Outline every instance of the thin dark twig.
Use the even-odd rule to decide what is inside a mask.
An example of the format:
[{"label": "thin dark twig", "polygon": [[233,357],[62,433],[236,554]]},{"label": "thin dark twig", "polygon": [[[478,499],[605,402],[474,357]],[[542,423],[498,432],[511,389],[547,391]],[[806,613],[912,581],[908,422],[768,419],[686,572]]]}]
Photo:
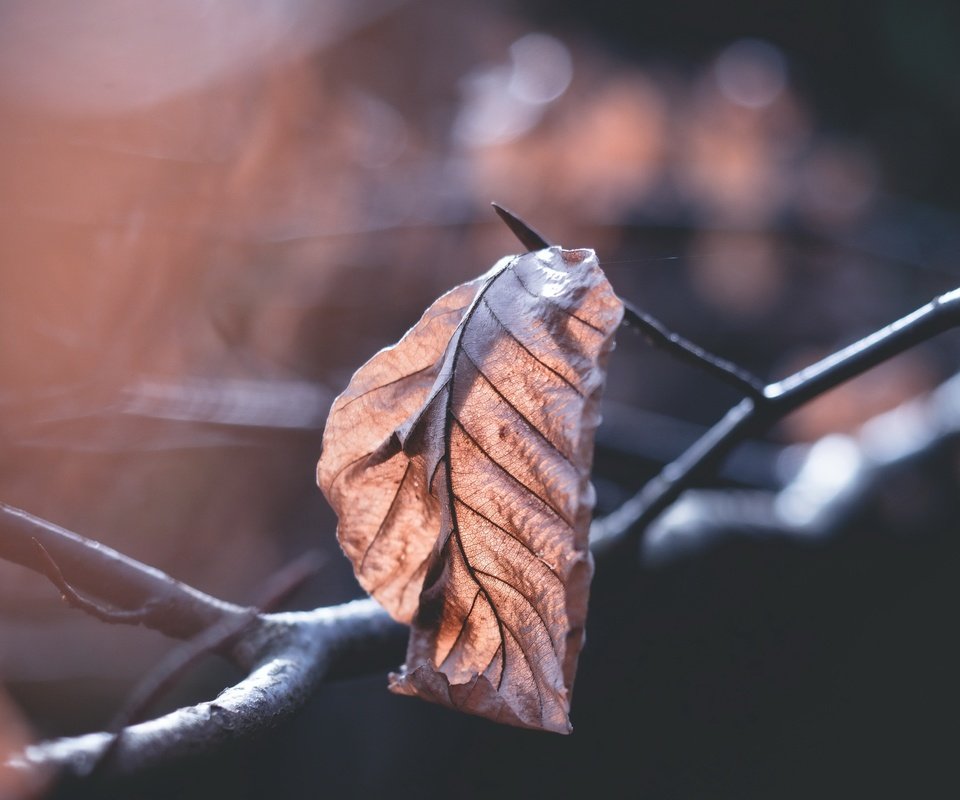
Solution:
[{"label": "thin dark twig", "polygon": [[42,571],[61,593],[61,598],[71,607],[81,610],[102,621],[112,624],[139,624],[150,618],[156,611],[157,603],[148,600],[143,607],[131,610],[110,608],[83,597],[67,582],[56,562],[42,544],[34,537],[33,542],[38,552]]},{"label": "thin dark twig", "polygon": [[292,594],[302,587],[308,580],[316,576],[325,565],[327,558],[323,553],[317,550],[310,550],[296,557],[269,576],[261,589],[255,606],[261,613],[274,611],[286,602]]},{"label": "thin dark twig", "polygon": [[591,540],[600,551],[619,541],[641,536],[644,528],[686,489],[715,469],[737,444],[749,437],[758,435],[807,402],[884,361],[960,324],[960,288],[943,295],[897,321],[782,380],[767,385],[760,398],[745,398],[675,461],[669,464],[637,494],[608,516],[595,522],[591,532]]},{"label": "thin dark twig", "polygon": [[[0,558],[25,566],[54,580],[58,570],[68,589],[67,595],[89,600],[93,596],[111,609],[132,611],[133,615],[127,622],[138,623],[176,638],[187,639],[225,618],[242,614],[242,607],[220,600],[178,581],[159,570],[132,559],[107,546],[81,536],[29,513],[0,502]],[[37,543],[57,565],[57,571],[51,570]],[[114,621],[121,621],[115,613]]]},{"label": "thin dark twig", "polygon": [[[742,392],[747,397],[761,398],[765,387],[761,381],[728,360],[711,353],[669,329],[666,325],[647,313],[624,301],[624,323],[634,328],[643,335],[654,345],[666,350],[679,359],[702,369]],[[532,251],[549,247],[549,243],[543,236],[514,214],[493,202],[494,210],[524,246]]]},{"label": "thin dark twig", "polygon": [[782,416],[841,383],[927,340],[960,324],[960,289],[955,289],[940,296],[911,313],[850,345],[784,379],[767,386],[764,391],[765,399]]},{"label": "thin dark twig", "polygon": [[731,386],[739,390],[748,397],[761,398],[764,392],[764,384],[760,380],[732,362],[709,352],[687,339],[672,331],[660,321],[626,301],[622,301],[624,306],[624,323],[634,328],[648,339],[652,344],[668,351],[678,359],[704,370]]}]

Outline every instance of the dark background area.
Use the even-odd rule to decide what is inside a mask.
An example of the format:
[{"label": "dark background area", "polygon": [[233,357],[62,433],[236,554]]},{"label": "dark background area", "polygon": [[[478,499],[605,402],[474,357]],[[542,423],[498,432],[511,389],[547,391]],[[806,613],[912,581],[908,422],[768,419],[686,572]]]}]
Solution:
[{"label": "dark background area", "polygon": [[[768,378],[782,376],[959,285],[960,9],[941,0],[830,3],[384,2],[284,3],[169,4],[166,11],[94,1],[82,11],[51,2],[10,2],[0,9],[0,420],[0,499],[99,540],[225,599],[249,602],[275,569],[309,548],[325,553],[324,568],[292,604],[304,609],[360,595],[313,476],[326,409],[358,364],[402,334],[435,296],[518,248],[486,204],[502,202],[559,244],[595,247],[617,291],[687,336]],[[120,796],[284,797],[585,796],[676,797],[945,796],[957,792],[956,765],[957,447],[946,441],[866,497],[844,524],[815,542],[733,531],[664,565],[632,556],[598,564],[569,738],[509,729],[387,693],[383,674],[330,683],[295,721],[236,754],[152,775]],[[61,606],[55,590],[34,574],[0,563],[0,701],[11,721],[0,740],[77,734],[101,728],[171,642],[145,630],[107,627]],[[611,367],[595,471],[600,514],[615,508],[736,400],[736,395],[622,330]],[[960,334],[948,334],[816,401],[734,456],[715,486],[777,491],[810,441],[856,434],[866,420],[940,384],[960,365]],[[212,659],[164,702],[168,708],[210,697],[237,676]]]}]

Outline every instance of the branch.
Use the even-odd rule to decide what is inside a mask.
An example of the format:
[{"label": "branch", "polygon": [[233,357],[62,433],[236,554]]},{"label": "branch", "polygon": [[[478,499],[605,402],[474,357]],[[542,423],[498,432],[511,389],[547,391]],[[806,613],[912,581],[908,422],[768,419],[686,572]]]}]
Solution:
[{"label": "branch", "polygon": [[[276,727],[301,708],[326,676],[365,664],[391,663],[398,658],[406,629],[393,621],[375,601],[367,599],[307,612],[265,615],[252,643],[261,654],[247,678],[222,692],[215,700],[180,709],[153,720],[126,727],[116,749],[98,772],[98,778],[129,778],[169,764],[207,756]],[[10,768],[30,774],[56,772],[61,780],[86,779],[114,738],[110,733],[97,733],[49,741],[27,747],[9,762]]]},{"label": "branch", "polygon": [[[665,350],[678,359],[699,368],[739,390],[749,397],[761,398],[764,389],[763,384],[755,377],[731,362],[706,350],[672,331],[664,324],[648,313],[638,309],[624,300],[624,323],[641,333],[652,344]],[[523,245],[532,251],[546,248],[551,246],[543,236],[511,212],[493,202],[493,209]]]},{"label": "branch", "polygon": [[758,379],[728,360],[707,351],[671,330],[656,318],[623,300],[625,313],[624,322],[645,336],[650,343],[668,351],[676,358],[701,369],[740,391],[748,397],[763,398],[764,386]]},{"label": "branch", "polygon": [[[637,494],[605,518],[595,521],[591,529],[591,546],[597,554],[641,536],[644,529],[686,489],[717,468],[734,447],[749,437],[760,434],[803,404],[884,361],[960,324],[960,288],[941,296],[901,319],[781,381],[762,386],[758,380],[730,362],[705,350],[671,331],[655,318],[625,302],[625,319],[651,340],[687,363],[691,363],[741,390],[747,396],[679,457],[668,465]],[[494,203],[493,208],[522,244],[532,250],[550,246],[546,239],[515,215]]]},{"label": "branch", "polygon": [[[135,621],[177,638],[193,638],[203,648],[232,642],[242,630],[242,637],[233,650],[234,660],[251,670],[247,678],[222,692],[216,700],[186,707],[156,719],[123,728],[116,736],[105,732],[44,742],[27,748],[8,763],[11,768],[36,775],[55,771],[61,780],[88,779],[95,768],[97,780],[129,777],[167,764],[205,756],[269,730],[300,708],[324,678],[351,675],[395,665],[401,657],[406,628],[394,622],[374,600],[363,600],[308,612],[267,614],[220,601],[120,553],[15,508],[0,503],[0,557],[19,563],[51,578],[70,598],[78,587],[116,606],[138,608],[125,619],[123,612],[109,621]],[[264,604],[272,603],[297,576],[287,575],[268,591]],[[83,600],[78,606],[100,618],[102,606]],[[131,706],[136,714],[143,698],[152,698],[154,687],[149,685]],[[61,565],[71,575],[71,584],[62,576]],[[195,647],[181,653],[189,660]]]},{"label": "branch", "polygon": [[150,600],[140,608],[128,610],[118,610],[106,607],[96,602],[81,596],[65,579],[59,567],[47,550],[35,537],[33,541],[39,557],[42,573],[59,589],[62,598],[69,606],[85,612],[98,620],[111,624],[138,624],[149,620],[157,607],[157,602]]},{"label": "branch", "polygon": [[960,325],[960,288],[940,296],[912,313],[826,358],[782,380],[765,386],[761,397],[744,399],[680,457],[668,465],[636,495],[607,517],[596,522],[591,531],[591,542],[601,552],[623,540],[639,538],[644,528],[684,491],[717,467],[736,445],[748,437],[758,435],[805,403],[886,360],[944,331]]},{"label": "branch", "polygon": [[309,551],[280,570],[269,580],[268,585],[256,607],[246,610],[243,614],[226,618],[202,632],[185,644],[169,653],[135,688],[107,730],[115,735],[91,768],[91,775],[101,772],[122,744],[127,727],[143,719],[152,703],[204,656],[223,650],[229,644],[241,638],[252,626],[265,624],[261,614],[276,608],[310,577],[316,574],[323,560],[315,551]]},{"label": "branch", "polygon": [[[183,708],[152,721],[127,727],[104,769],[104,777],[130,776],[187,758],[208,755],[232,743],[256,736],[282,722],[301,706],[323,680],[396,663],[406,629],[396,623],[371,599],[306,612],[257,615],[241,644],[252,672],[213,701]],[[888,358],[960,323],[960,294],[959,290],[942,296],[899,321],[784,380],[759,388],[751,377],[724,361],[720,369],[738,381],[747,397],[637,495],[611,515],[594,523],[591,530],[592,549],[602,555],[618,544],[632,541],[666,506],[718,464],[738,442],[765,429],[807,401]],[[96,596],[119,609],[144,611],[137,621],[173,636],[186,639],[229,619],[249,619],[250,610],[212,598],[151,568],[22,511],[0,504],[0,556],[48,575],[50,567],[39,554],[35,540],[50,555],[69,588]],[[57,769],[75,777],[85,777],[112,740],[111,734],[99,733],[47,742],[26,748],[10,765],[29,772]],[[693,345],[678,348],[702,362],[716,359]],[[518,221],[520,234],[534,244],[544,239]],[[675,346],[679,339],[660,326],[655,331]]]},{"label": "branch", "polygon": [[[925,500],[925,514],[947,519],[955,517],[957,501],[953,476],[942,470],[944,452],[951,452],[960,437],[960,373],[924,397],[907,402],[868,421],[855,436],[830,434],[809,447],[793,478],[778,491],[702,489],[689,491],[651,524],[642,544],[643,561],[649,565],[662,565],[698,555],[723,539],[735,537],[793,539],[799,541],[820,541],[843,532],[854,518],[863,518],[897,487],[905,474],[923,471],[937,478],[937,491]],[[892,519],[892,526],[904,526],[903,520]],[[830,483],[824,482],[824,475],[831,475]]]},{"label": "branch", "polygon": [[247,609],[213,597],[178,581],[161,571],[141,563],[97,542],[85,538],[22,510],[0,502],[0,558],[17,563],[45,575],[55,583],[68,601],[81,607],[86,601],[78,592],[97,597],[116,610],[109,610],[91,603],[115,622],[136,622],[175,638],[188,639],[224,620],[242,616]]}]

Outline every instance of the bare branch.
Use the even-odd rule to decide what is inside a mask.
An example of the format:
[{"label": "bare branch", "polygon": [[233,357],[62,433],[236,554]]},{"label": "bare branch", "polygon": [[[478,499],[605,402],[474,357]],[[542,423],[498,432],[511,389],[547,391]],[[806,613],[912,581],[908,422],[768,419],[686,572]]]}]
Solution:
[{"label": "bare branch", "polygon": [[[253,631],[252,643],[261,656],[247,678],[222,692],[215,700],[180,709],[156,719],[126,727],[121,741],[100,773],[100,778],[127,778],[172,763],[203,757],[272,729],[300,708],[326,676],[342,670],[347,665],[367,664],[378,667],[397,659],[406,630],[392,620],[374,600],[362,600],[313,611],[263,616],[264,624]],[[12,768],[30,773],[56,771],[62,779],[86,778],[114,737],[107,733],[95,733],[31,745],[9,762]]]},{"label": "bare branch", "polygon": [[64,602],[73,607],[83,611],[101,621],[111,624],[138,624],[149,618],[155,612],[156,604],[150,600],[141,608],[129,610],[119,610],[108,608],[84,597],[80,596],[66,580],[57,564],[42,544],[34,538],[33,540],[40,558],[41,570],[58,589]]},{"label": "bare branch", "polygon": [[[0,558],[17,563],[45,575],[55,583],[68,600],[89,613],[107,610],[98,604],[86,605],[78,592],[95,597],[113,607],[108,613],[113,622],[136,622],[175,638],[188,639],[224,619],[244,615],[245,608],[215,598],[176,580],[161,571],[143,564],[97,542],[85,538],[22,510],[0,503]],[[130,619],[123,619],[124,612],[130,612]]]},{"label": "bare branch", "polygon": [[737,444],[746,438],[759,434],[808,401],[896,355],[942,332],[960,325],[960,288],[938,297],[910,314],[828,357],[782,380],[765,386],[762,398],[746,398],[733,408],[712,428],[677,459],[668,465],[636,495],[607,517],[594,523],[591,533],[594,547],[602,551],[624,539],[638,538],[646,526],[690,486],[716,468]]},{"label": "bare branch", "polygon": [[[143,624],[179,638],[256,621],[243,631],[243,661],[253,666],[248,677],[221,693],[215,700],[179,710],[154,720],[126,727],[103,771],[103,777],[132,776],[170,763],[209,754],[275,727],[300,707],[323,680],[395,663],[405,631],[371,599],[306,612],[258,615],[253,610],[220,601],[114,551],[20,510],[0,504],[0,556],[48,575],[69,598],[84,600],[77,592],[93,595],[119,610],[141,613]],[[740,386],[748,396],[638,494],[610,516],[595,522],[591,530],[593,550],[600,553],[639,537],[644,526],[720,462],[744,438],[759,433],[806,402],[892,356],[960,323],[960,293],[959,289],[937,299],[895,323],[784,380],[760,387],[751,376],[671,334],[659,323],[647,325],[655,337],[700,363],[721,362],[706,368]],[[99,733],[35,744],[14,759],[12,767],[30,772],[53,768],[80,779],[88,774],[114,738],[108,733]],[[511,227],[528,246],[545,240],[520,221]]]},{"label": "bare branch", "polygon": [[668,351],[676,358],[699,368],[737,389],[748,397],[761,398],[765,389],[761,381],[730,361],[707,351],[671,330],[661,322],[649,314],[624,301],[624,324],[631,326],[645,337],[652,344]]},{"label": "bare branch", "polygon": [[[701,554],[703,550],[728,537],[772,538],[818,541],[840,533],[854,516],[862,518],[868,508],[878,506],[908,471],[935,470],[941,477],[940,491],[925,500],[927,514],[931,505],[944,504],[941,513],[946,517],[954,506],[953,477],[934,466],[945,450],[955,445],[960,435],[960,373],[924,397],[911,400],[868,421],[855,435],[830,434],[809,447],[794,477],[778,491],[701,489],[689,491],[651,524],[641,546],[645,563],[659,565]],[[837,470],[838,452],[846,468]],[[824,474],[832,475],[829,483],[824,483]],[[894,519],[892,525],[905,524]]]},{"label": "bare branch", "polygon": [[150,706],[188,670],[206,655],[219,651],[235,641],[255,623],[262,624],[261,614],[277,607],[309,578],[316,574],[324,560],[316,551],[309,551],[287,565],[271,577],[259,603],[241,615],[225,618],[170,653],[138,684],[120,712],[115,716],[107,731],[116,735],[92,767],[92,773],[101,772],[119,747],[129,726],[142,719]]},{"label": "bare branch", "polygon": [[[219,601],[152,568],[20,510],[0,504],[0,555],[44,574],[75,595],[46,547],[50,544],[71,564],[77,583],[114,603],[157,591],[160,601],[145,600],[140,610],[155,608],[155,613],[141,613],[136,619],[167,634],[185,638],[188,631],[199,630],[198,636],[135,694],[119,722],[120,736],[105,732],[51,741],[29,747],[9,762],[12,768],[36,773],[58,772],[62,778],[89,778],[95,768],[97,779],[129,776],[158,766],[208,754],[273,727],[300,707],[327,674],[352,674],[393,664],[401,653],[404,631],[373,601],[362,601],[306,612],[270,615]],[[249,676],[213,701],[186,708],[145,723],[126,726],[165,685],[171,674],[177,674],[200,654],[235,643],[234,660],[252,669]],[[273,577],[263,603],[270,606],[287,595],[292,585],[317,569],[317,558],[313,555],[297,561]],[[93,576],[108,577],[98,587]],[[81,597],[80,607],[89,610]]]}]

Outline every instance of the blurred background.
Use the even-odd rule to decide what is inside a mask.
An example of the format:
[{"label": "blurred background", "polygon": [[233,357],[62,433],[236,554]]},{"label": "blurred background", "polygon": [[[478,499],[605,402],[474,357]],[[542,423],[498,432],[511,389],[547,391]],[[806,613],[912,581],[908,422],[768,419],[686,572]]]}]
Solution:
[{"label": "blurred background", "polygon": [[[357,366],[406,330],[433,298],[519,247],[488,206],[505,204],[558,244],[596,248],[616,291],[688,337],[769,379],[783,376],[960,284],[960,9],[948,0],[705,2],[350,0],[89,0],[4,0],[0,19],[0,500],[92,537],[223,598],[247,603],[278,567],[311,548],[326,555],[322,572],[296,597],[295,608],[335,603],[360,595],[313,477],[327,408]],[[247,753],[165,775],[151,786],[158,796],[405,796],[542,794],[665,797],[822,797],[955,782],[944,731],[958,709],[949,644],[954,634],[958,452],[946,444],[930,477],[915,471],[885,487],[881,503],[813,546],[781,538],[732,536],[663,563],[600,564],[569,739],[506,729],[387,694],[384,674],[329,685],[294,723]],[[85,732],[104,726],[133,685],[173,643],[141,629],[105,626],[63,606],[55,589],[35,574],[0,562],[0,742]],[[617,506],[738,399],[735,394],[622,331],[611,369],[595,469],[602,513]],[[854,434],[867,419],[934,388],[960,365],[960,334],[946,334],[796,412],[765,440],[741,447],[715,486],[775,492],[793,478],[809,444],[831,434]],[[212,659],[166,701],[170,706],[207,697],[238,677]]]}]

